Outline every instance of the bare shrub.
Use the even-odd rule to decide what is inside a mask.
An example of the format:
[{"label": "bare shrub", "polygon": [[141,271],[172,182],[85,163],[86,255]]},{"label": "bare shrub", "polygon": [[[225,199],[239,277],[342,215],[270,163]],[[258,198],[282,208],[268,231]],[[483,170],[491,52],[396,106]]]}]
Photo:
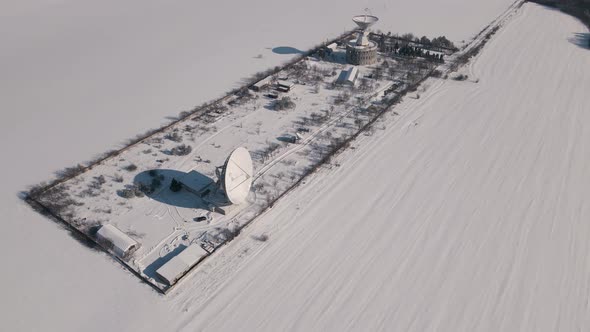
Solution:
[{"label": "bare shrub", "polygon": [[251,236],[252,238],[253,239],[260,242],[266,242],[269,238],[269,236],[268,235],[263,233],[264,234],[257,235],[253,235]]},{"label": "bare shrub", "polygon": [[182,184],[178,181],[176,179],[172,179],[171,183],[169,188],[170,188],[171,191],[176,192],[180,191],[182,188]]},{"label": "bare shrub", "polygon": [[57,172],[58,178],[63,179],[75,176],[82,173],[85,169],[81,164],[78,164],[78,165],[71,167],[64,168],[63,170]]},{"label": "bare shrub", "polygon": [[123,168],[125,170],[131,172],[137,170],[138,167],[134,164],[132,163],[128,165]]},{"label": "bare shrub", "polygon": [[179,145],[170,150],[170,154],[173,155],[180,156],[184,156],[190,154],[192,151],[192,147],[184,144],[180,144],[182,145]]},{"label": "bare shrub", "polygon": [[129,188],[125,188],[125,189],[118,190],[117,193],[120,197],[129,199],[135,197],[135,192],[133,189]]},{"label": "bare shrub", "polygon": [[119,174],[114,174],[112,178],[114,182],[121,183],[123,182],[123,177]]},{"label": "bare shrub", "polygon": [[220,231],[220,235],[224,241],[230,241],[234,239],[240,232],[238,229],[234,230],[233,231],[228,228],[225,228]]},{"label": "bare shrub", "polygon": [[339,105],[343,104],[349,100],[350,98],[350,94],[344,92],[335,97],[334,102],[335,105]]},{"label": "bare shrub", "polygon": [[261,192],[264,187],[264,186],[261,182],[257,182],[259,183],[256,183],[252,186],[253,190],[257,192]]},{"label": "bare shrub", "polygon": [[290,97],[286,96],[279,99],[274,103],[274,109],[278,111],[283,110],[291,109],[295,107],[296,106],[294,102],[292,101]]},{"label": "bare shrub", "polygon": [[280,145],[278,143],[272,142],[265,148],[259,151],[258,152],[258,153],[263,161],[265,161],[269,159],[274,153],[276,151],[280,148]]},{"label": "bare shrub", "polygon": [[460,75],[455,76],[453,79],[457,81],[464,81],[468,79],[468,75],[462,74],[458,74]]},{"label": "bare shrub", "polygon": [[178,132],[174,131],[174,132],[166,134],[164,137],[164,138],[178,143],[182,142],[182,134],[181,136]]},{"label": "bare shrub", "polygon": [[92,183],[91,184],[92,187],[96,189],[99,189],[106,181],[105,177],[103,175],[99,175],[101,176],[94,177],[94,179]]},{"label": "bare shrub", "polygon": [[138,183],[136,184],[127,186],[126,188],[117,191],[117,193],[120,197],[130,199],[130,198],[139,197],[144,197],[147,193],[148,195],[152,193],[153,193],[152,187],[143,183]]}]

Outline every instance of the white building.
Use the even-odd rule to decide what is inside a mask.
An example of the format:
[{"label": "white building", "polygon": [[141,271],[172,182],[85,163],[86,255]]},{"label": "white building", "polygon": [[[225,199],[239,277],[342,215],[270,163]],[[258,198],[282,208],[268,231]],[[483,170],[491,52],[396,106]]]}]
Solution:
[{"label": "white building", "polygon": [[196,244],[192,244],[177,255],[171,259],[156,271],[156,274],[169,285],[172,285],[179,279],[189,270],[209,254],[209,253],[200,246]]},{"label": "white building", "polygon": [[103,225],[98,231],[97,236],[99,242],[106,246],[114,252],[117,256],[121,258],[125,258],[139,247],[139,243],[120,230],[112,224]]},{"label": "white building", "polygon": [[271,78],[272,77],[267,77],[263,79],[252,85],[251,88],[254,91],[259,91],[265,88],[270,84]]},{"label": "white building", "polygon": [[345,84],[349,85],[354,86],[357,78],[358,76],[358,68],[353,66],[346,70],[342,72],[339,83],[341,84]]},{"label": "white building", "polygon": [[277,90],[283,92],[288,92],[294,87],[294,83],[289,81],[283,80],[279,80],[277,83]]}]

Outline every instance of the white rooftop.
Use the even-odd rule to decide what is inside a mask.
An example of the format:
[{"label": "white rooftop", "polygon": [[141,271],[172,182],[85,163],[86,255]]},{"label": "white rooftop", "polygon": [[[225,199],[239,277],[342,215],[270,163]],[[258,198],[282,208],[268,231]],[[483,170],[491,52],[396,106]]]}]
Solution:
[{"label": "white rooftop", "polygon": [[358,76],[358,68],[354,66],[343,71],[343,74],[342,74],[340,83],[344,83],[354,85]]},{"label": "white rooftop", "polygon": [[282,86],[288,87],[290,88],[294,86],[294,83],[290,81],[286,80],[279,80],[277,83]]},{"label": "white rooftop", "polygon": [[197,244],[192,244],[170,260],[157,270],[156,273],[170,285],[174,284],[183,274],[195,265],[202,259],[208,255],[209,253]]},{"label": "white rooftop", "polygon": [[107,240],[113,244],[113,250],[119,257],[123,257],[127,254],[130,249],[139,245],[139,243],[120,230],[112,224],[106,224],[99,229],[97,233],[98,238],[102,240]]},{"label": "white rooftop", "polygon": [[269,76],[261,80],[254,84],[254,86],[261,87],[265,85],[269,84],[272,78],[273,77]]}]

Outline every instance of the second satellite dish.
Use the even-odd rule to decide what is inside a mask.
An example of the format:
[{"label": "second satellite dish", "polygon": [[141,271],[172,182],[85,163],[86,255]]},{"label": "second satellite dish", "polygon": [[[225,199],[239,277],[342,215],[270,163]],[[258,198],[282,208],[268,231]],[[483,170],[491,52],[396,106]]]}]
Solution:
[{"label": "second satellite dish", "polygon": [[253,165],[251,157],[247,149],[238,146],[228,157],[223,168],[223,173],[221,178],[222,182],[222,187],[229,201],[234,204],[239,204],[245,201],[249,193],[253,178]]}]

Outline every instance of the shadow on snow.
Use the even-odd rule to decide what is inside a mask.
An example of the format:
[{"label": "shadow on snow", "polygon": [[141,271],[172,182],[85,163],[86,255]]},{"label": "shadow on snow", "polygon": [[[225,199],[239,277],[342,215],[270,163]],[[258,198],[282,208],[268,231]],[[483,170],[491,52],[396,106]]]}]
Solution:
[{"label": "shadow on snow", "polygon": [[176,170],[166,169],[152,169],[154,170],[143,171],[135,176],[134,181],[134,185],[143,184],[149,186],[156,178],[161,184],[151,193],[147,193],[146,196],[157,201],[168,205],[185,208],[200,209],[205,209],[208,205],[204,200],[200,198],[194,193],[184,189],[174,193],[170,188],[171,180],[175,179],[180,181],[197,192],[214,183],[214,180],[207,176],[196,171],[184,172]]},{"label": "shadow on snow", "polygon": [[590,47],[590,33],[575,33],[567,40],[573,44],[585,49],[589,49]]},{"label": "shadow on snow", "polygon": [[285,46],[279,46],[281,47],[276,47],[272,49],[272,52],[276,54],[285,55],[299,54],[303,54],[306,53],[296,48]]}]

